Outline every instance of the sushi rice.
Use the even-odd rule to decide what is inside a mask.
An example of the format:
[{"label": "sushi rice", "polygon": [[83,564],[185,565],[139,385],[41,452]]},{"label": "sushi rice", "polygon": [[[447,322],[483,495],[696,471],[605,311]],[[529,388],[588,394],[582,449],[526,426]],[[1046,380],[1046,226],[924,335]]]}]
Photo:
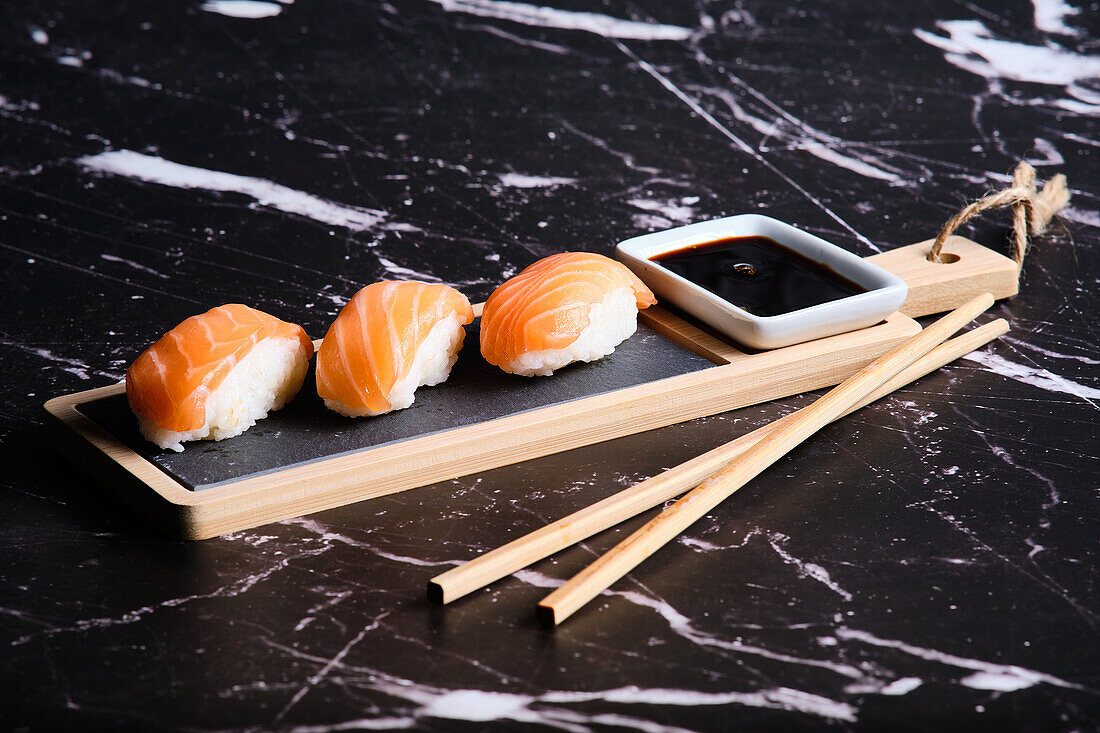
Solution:
[{"label": "sushi rice", "polygon": [[611,291],[601,302],[591,305],[589,312],[589,325],[581,331],[575,341],[563,348],[522,352],[503,366],[504,370],[522,376],[548,376],[560,368],[577,361],[589,362],[598,360],[613,353],[617,346],[636,332],[638,311],[634,291],[628,286]]},{"label": "sushi rice", "polygon": [[258,343],[229,373],[216,389],[208,390],[204,385],[197,388],[201,395],[205,393],[206,420],[203,425],[193,430],[177,432],[160,427],[154,420],[138,415],[139,427],[144,437],[162,448],[180,452],[184,450],[182,442],[206,439],[219,440],[239,436],[273,411],[281,408],[293,398],[303,384],[308,368],[309,357],[303,355],[298,341],[293,339],[269,338]]},{"label": "sushi rice", "polygon": [[354,407],[334,398],[327,398],[323,401],[328,408],[348,417],[376,416],[393,410],[404,409],[412,405],[415,399],[415,390],[421,386],[433,386],[444,382],[448,377],[462,347],[465,335],[462,318],[456,315],[437,321],[424,340],[417,346],[411,366],[407,374],[398,379],[386,396],[391,408],[378,411],[373,410],[369,407]]},{"label": "sushi rice", "polygon": [[602,255],[583,252],[568,252],[542,258],[500,285],[487,300],[482,313],[480,335],[481,351],[486,360],[507,372],[523,376],[547,376],[570,363],[595,361],[612,353],[619,344],[636,332],[638,311],[655,303],[652,292],[624,265]]},{"label": "sushi rice", "polygon": [[412,281],[381,281],[364,287],[346,304],[329,329],[318,351],[316,376],[317,392],[328,408],[348,417],[366,417],[379,415],[412,406],[417,387],[436,385],[446,380],[463,344],[465,333],[463,326],[473,321],[473,308],[464,294],[444,284]]}]

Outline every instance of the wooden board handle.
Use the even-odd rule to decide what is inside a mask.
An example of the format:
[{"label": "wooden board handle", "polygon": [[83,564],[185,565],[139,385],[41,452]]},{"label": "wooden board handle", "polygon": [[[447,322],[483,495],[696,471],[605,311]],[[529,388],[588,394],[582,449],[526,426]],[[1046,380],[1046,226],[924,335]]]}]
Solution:
[{"label": "wooden board handle", "polygon": [[942,256],[943,262],[929,262],[927,256],[934,240],[929,240],[867,257],[867,260],[901,277],[909,287],[907,299],[899,311],[912,318],[954,309],[982,293],[989,292],[998,300],[1015,295],[1018,291],[1019,269],[1015,261],[961,236],[950,236],[945,244]]}]

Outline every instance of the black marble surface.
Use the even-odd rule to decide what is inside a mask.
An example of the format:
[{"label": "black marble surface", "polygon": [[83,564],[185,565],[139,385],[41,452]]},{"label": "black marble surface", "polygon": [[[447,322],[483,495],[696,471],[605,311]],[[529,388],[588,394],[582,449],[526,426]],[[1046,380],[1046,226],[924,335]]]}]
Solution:
[{"label": "black marble surface", "polygon": [[[558,0],[551,6],[497,0],[57,3],[5,2],[0,29],[0,350],[5,368],[2,443],[4,517],[0,537],[0,726],[7,729],[240,730],[332,731],[387,728],[506,730],[1092,730],[1100,727],[1100,653],[1098,368],[1100,8],[1095,2],[764,3]],[[1075,198],[1054,231],[1029,254],[1019,297],[994,307],[1015,329],[997,344],[827,428],[555,631],[537,626],[533,604],[652,512],[443,609],[424,601],[427,577],[808,403],[808,394],[208,541],[188,544],[160,537],[42,442],[41,403],[52,396],[115,382],[145,345],[183,318],[226,301],[243,301],[321,333],[348,297],[371,280],[404,276],[448,281],[476,300],[536,257],[574,248],[607,253],[620,238],[743,211],[772,214],[864,255],[927,238],[965,201],[1004,184],[1018,159],[1067,175]],[[991,215],[963,233],[1002,248],[1008,215]]]}]

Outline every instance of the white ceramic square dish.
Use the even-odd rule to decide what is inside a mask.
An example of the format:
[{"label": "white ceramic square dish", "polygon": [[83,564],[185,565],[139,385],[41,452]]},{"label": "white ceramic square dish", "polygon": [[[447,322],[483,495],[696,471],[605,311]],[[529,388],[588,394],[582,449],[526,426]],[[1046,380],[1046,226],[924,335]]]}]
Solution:
[{"label": "white ceramic square dish", "polygon": [[[741,344],[757,349],[777,348],[871,326],[897,310],[904,302],[909,289],[901,278],[833,244],[778,220],[761,215],[747,214],[708,221],[628,239],[616,245],[616,256],[648,285],[658,297],[679,307]],[[823,266],[867,291],[776,315],[755,315],[663,266],[651,258],[723,239],[753,236],[765,237]]]}]

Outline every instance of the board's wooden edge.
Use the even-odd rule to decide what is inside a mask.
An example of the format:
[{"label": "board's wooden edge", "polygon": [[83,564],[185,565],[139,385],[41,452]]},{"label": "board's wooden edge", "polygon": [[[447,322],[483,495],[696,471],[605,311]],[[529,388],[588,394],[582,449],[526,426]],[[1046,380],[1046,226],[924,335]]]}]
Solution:
[{"label": "board's wooden edge", "polygon": [[188,539],[202,539],[195,532],[202,523],[201,512],[196,512],[189,500],[194,492],[179,483],[78,411],[79,405],[126,392],[124,385],[120,383],[50,399],[44,406],[46,416],[43,425],[48,442],[57,450],[112,490],[118,496],[164,531]]},{"label": "board's wooden edge", "polygon": [[[693,350],[723,365],[608,393],[291,468],[198,491],[188,489],[123,444],[77,410],[79,404],[124,392],[121,384],[60,397],[46,403],[52,443],[114,489],[124,499],[170,533],[189,539],[203,539],[456,477],[838,383],[892,347],[921,330],[919,324],[898,313],[874,327],[767,352],[744,354],[710,337],[666,312],[655,311],[653,322],[667,328],[677,342],[700,338]],[[786,369],[784,379],[770,383],[763,377],[778,368]]]}]

